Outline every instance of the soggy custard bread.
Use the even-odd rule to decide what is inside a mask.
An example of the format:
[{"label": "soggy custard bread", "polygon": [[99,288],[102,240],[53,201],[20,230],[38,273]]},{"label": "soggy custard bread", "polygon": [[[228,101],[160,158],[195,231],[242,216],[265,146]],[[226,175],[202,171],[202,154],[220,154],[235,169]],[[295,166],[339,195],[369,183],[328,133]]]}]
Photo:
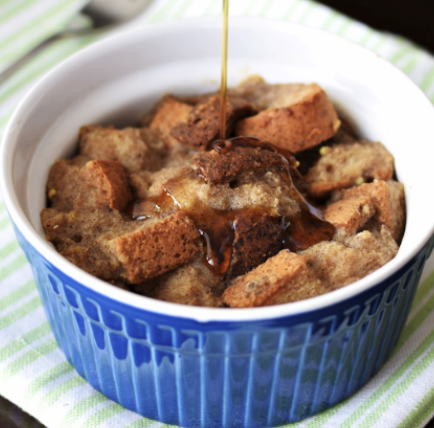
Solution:
[{"label": "soggy custard bread", "polygon": [[182,304],[212,307],[253,307],[286,303],[313,297],[350,284],[379,268],[395,256],[404,233],[405,221],[404,187],[395,180],[393,156],[379,143],[357,138],[345,122],[341,121],[324,91],[316,84],[268,84],[256,75],[228,92],[226,104],[226,140],[219,140],[219,98],[216,94],[182,97],[167,95],[143,119],[139,127],[120,128],[84,125],[79,132],[79,154],[72,159],[55,161],[47,185],[48,206],[40,213],[46,237],[64,257],[87,272],[122,288],[153,298]]}]

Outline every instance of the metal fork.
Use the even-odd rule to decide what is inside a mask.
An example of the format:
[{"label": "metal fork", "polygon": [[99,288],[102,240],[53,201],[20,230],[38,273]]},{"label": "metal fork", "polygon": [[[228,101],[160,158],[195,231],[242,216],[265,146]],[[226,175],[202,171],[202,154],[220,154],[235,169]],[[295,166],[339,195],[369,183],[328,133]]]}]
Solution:
[{"label": "metal fork", "polygon": [[74,28],[72,25],[68,26],[62,31],[53,35],[35,47],[0,73],[0,84],[39,52],[54,42],[59,40],[82,36],[96,35],[100,33],[106,32],[125,24],[131,21],[135,18],[149,6],[152,0],[92,0],[79,12],[88,17],[92,20],[93,28]]}]

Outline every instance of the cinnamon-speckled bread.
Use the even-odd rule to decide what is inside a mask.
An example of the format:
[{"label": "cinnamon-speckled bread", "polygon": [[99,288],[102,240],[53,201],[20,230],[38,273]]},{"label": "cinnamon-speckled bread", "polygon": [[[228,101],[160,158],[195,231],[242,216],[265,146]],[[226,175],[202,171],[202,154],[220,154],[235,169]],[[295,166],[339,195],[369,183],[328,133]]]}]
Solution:
[{"label": "cinnamon-speckled bread", "polygon": [[47,238],[66,259],[87,272],[124,289],[155,299],[194,306],[245,308],[293,302],[330,292],[360,279],[382,266],[395,256],[405,228],[405,202],[403,185],[394,180],[394,157],[379,143],[357,139],[348,123],[340,120],[325,92],[316,84],[269,84],[256,75],[228,92],[226,141],[213,144],[218,137],[220,101],[218,94],[183,96],[165,95],[147,115],[138,127],[84,126],[79,131],[78,155],[71,160],[58,160],[52,166],[47,185],[47,207],[40,214]]}]

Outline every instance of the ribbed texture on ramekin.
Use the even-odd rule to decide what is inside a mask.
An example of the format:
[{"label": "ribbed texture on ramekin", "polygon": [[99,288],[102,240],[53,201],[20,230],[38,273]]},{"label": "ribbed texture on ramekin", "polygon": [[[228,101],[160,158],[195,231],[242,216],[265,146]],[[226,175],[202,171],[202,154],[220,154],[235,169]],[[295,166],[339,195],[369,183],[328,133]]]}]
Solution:
[{"label": "ribbed texture on ramekin", "polygon": [[149,312],[128,306],[93,292],[58,270],[43,258],[17,230],[18,239],[32,266],[42,301],[57,342],[78,373],[103,394],[127,408],[150,418],[184,427],[231,427],[262,428],[296,421],[327,409],[353,394],[374,375],[389,356],[405,324],[426,258],[432,250],[434,238],[412,260],[393,276],[356,297],[321,310],[276,319],[251,322],[220,322],[204,323]]}]

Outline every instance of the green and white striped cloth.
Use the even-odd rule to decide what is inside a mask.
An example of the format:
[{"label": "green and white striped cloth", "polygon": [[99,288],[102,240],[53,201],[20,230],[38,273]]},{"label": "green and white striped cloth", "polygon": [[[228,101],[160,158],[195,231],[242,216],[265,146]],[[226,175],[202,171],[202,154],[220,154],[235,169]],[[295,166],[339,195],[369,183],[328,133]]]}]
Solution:
[{"label": "green and white striped cloth", "polygon": [[[137,428],[162,425],[124,409],[91,388],[66,361],[56,344],[45,317],[29,266],[15,239],[3,202],[0,195],[0,394],[19,406],[50,428],[88,427]],[[425,279],[420,286],[405,330],[392,356],[376,377],[358,393],[343,403],[313,418],[291,425],[291,427],[423,427],[434,414],[434,275],[428,275],[434,268],[434,262],[430,260],[424,274]],[[230,14],[253,16],[291,21],[327,30],[367,47],[388,59],[411,77],[434,103],[434,60],[432,56],[404,39],[375,31],[311,0],[231,0]],[[82,0],[0,0],[0,71],[40,41],[64,26],[76,14],[86,1]],[[14,108],[28,89],[40,75],[71,54],[91,42],[89,37],[59,42],[44,51],[0,86],[0,137]],[[217,15],[221,13],[221,0],[156,0],[139,19],[138,25],[145,25],[192,16]]]}]

